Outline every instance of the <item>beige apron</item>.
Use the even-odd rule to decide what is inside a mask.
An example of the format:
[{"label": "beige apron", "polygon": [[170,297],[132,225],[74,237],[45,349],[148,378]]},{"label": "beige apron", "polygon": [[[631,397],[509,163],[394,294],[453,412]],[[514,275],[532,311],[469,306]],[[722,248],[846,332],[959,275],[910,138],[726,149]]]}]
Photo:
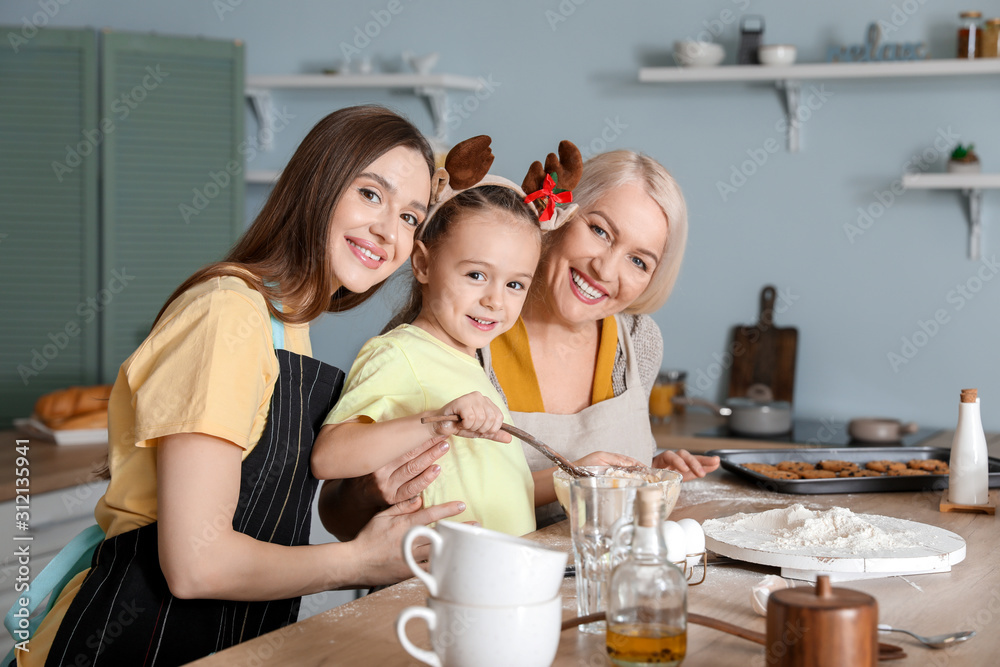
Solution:
[{"label": "beige apron", "polygon": [[[648,399],[642,386],[630,336],[624,323],[616,317],[619,343],[624,351],[626,360],[626,391],[619,395],[590,406],[575,414],[530,413],[510,411],[514,424],[542,441],[573,462],[591,452],[602,450],[627,455],[649,465],[656,450],[649,419]],[[535,509],[538,527],[555,522],[565,516],[557,501]],[[529,467],[533,471],[552,467],[553,463],[533,448],[522,443]],[[487,347],[483,351],[485,363],[490,363],[488,351]]]}]

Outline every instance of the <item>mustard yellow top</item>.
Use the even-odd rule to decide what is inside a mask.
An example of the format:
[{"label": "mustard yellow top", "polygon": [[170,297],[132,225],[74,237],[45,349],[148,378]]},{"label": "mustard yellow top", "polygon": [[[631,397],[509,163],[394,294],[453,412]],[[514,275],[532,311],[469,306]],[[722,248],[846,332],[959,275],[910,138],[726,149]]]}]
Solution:
[{"label": "mustard yellow top", "polygon": [[[493,370],[506,396],[509,410],[513,412],[545,412],[537,378],[531,356],[530,345],[523,319],[519,318],[509,331],[491,341],[490,351]],[[614,397],[612,377],[618,342],[617,324],[614,317],[607,317],[602,322],[591,399],[591,405]]]}]

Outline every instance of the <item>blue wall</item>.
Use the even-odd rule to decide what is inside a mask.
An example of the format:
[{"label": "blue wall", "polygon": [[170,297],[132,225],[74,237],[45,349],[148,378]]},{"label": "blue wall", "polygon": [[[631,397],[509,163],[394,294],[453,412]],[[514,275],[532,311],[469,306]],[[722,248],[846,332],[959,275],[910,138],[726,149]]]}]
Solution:
[{"label": "blue wall", "polygon": [[[239,39],[247,44],[247,75],[317,72],[342,60],[341,47],[366,28],[377,35],[361,51],[386,67],[397,68],[401,51],[441,52],[437,70],[495,81],[492,92],[452,131],[452,139],[491,133],[498,172],[519,180],[527,165],[569,137],[584,149],[637,148],[664,162],[683,186],[690,208],[691,236],[684,268],[672,300],[655,316],[665,335],[664,366],[689,370],[689,384],[714,399],[725,390],[716,382],[732,325],[755,321],[760,287],[773,282],[789,301],[776,323],[799,328],[796,409],[800,415],[844,421],[862,415],[891,416],[939,427],[954,427],[959,388],[979,386],[986,429],[1000,430],[1000,367],[996,346],[1000,298],[1000,191],[988,191],[983,202],[983,262],[968,260],[965,207],[956,192],[912,191],[891,195],[908,161],[927,152],[929,171],[942,171],[946,157],[933,143],[941,133],[976,143],[985,172],[1000,172],[998,77],[827,82],[803,87],[804,100],[815,108],[803,127],[802,152],[789,155],[777,123],[784,117],[778,94],[763,84],[640,85],[636,81],[640,64],[669,64],[672,41],[714,30],[733,62],[740,14],[753,13],[766,17],[765,43],[797,43],[801,62],[823,60],[828,46],[861,43],[868,23],[879,18],[899,26],[884,42],[926,41],[934,57],[951,57],[958,11],[975,8],[967,3],[889,0],[809,4],[787,0],[713,0],[700,3],[561,1],[476,2],[409,0],[352,2],[202,1],[78,1],[59,6],[49,24]],[[312,124],[332,108],[367,101],[390,104],[430,132],[430,117],[422,103],[407,95],[377,91],[275,92],[275,103],[295,116],[276,138],[274,151],[254,157],[250,169],[279,169]],[[322,320],[313,331],[318,356],[347,368],[361,343],[381,327],[393,304],[379,300],[356,313]],[[0,23],[40,22],[42,2],[8,0],[0,9]],[[734,169],[753,173],[733,192],[721,195],[719,182],[730,182]],[[263,186],[249,186],[247,212],[252,217],[267,192]],[[772,140],[783,147],[758,166],[747,162]],[[851,239],[845,228],[858,223],[859,208],[878,214]],[[904,339],[923,345],[905,350],[913,357],[893,367],[890,352],[904,358]],[[979,5],[987,16],[1000,15],[1000,2]],[[371,21],[392,17],[376,31]]]}]

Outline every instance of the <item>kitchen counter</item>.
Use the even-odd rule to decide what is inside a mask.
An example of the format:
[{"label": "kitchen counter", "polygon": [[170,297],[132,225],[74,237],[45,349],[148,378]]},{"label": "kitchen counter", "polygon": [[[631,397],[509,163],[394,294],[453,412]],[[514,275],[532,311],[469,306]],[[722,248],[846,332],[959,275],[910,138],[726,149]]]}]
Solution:
[{"label": "kitchen counter", "polygon": [[[834,586],[862,590],[878,599],[879,621],[927,635],[960,630],[977,630],[976,638],[945,651],[933,651],[898,633],[880,635],[882,641],[903,646],[909,657],[890,664],[905,666],[944,664],[953,667],[993,665],[1000,640],[995,630],[1000,609],[1000,577],[996,557],[1000,544],[997,516],[938,512],[939,492],[887,493],[793,496],[764,491],[721,469],[700,480],[685,483],[671,519],[690,517],[700,521],[737,512],[763,511],[798,501],[818,510],[840,505],[861,512],[887,515],[939,526],[963,536],[967,542],[967,557],[950,572],[840,583]],[[331,664],[413,665],[418,663],[402,649],[395,635],[395,620],[404,607],[425,604],[426,588],[415,578],[193,663],[202,667],[233,667],[251,664],[294,664],[302,667]],[[778,569],[742,563],[710,566],[706,583],[689,589],[689,610],[765,633],[765,619],[751,611],[749,588],[766,574],[778,573]],[[693,624],[688,629],[688,652],[684,667],[728,665],[763,665],[763,649],[754,643]],[[608,665],[602,635],[586,635],[574,629],[563,632],[554,666]],[[569,525],[565,521],[533,533],[528,538],[571,552]],[[564,620],[576,616],[575,584],[571,577],[562,586]],[[410,622],[409,633],[416,644],[429,647],[423,623]],[[1000,441],[993,439],[990,454],[1000,456]],[[672,437],[665,437],[668,447],[676,444]]]},{"label": "kitchen counter", "polygon": [[[15,439],[29,440],[31,469],[31,489],[33,494],[59,490],[91,482],[95,479],[94,471],[103,464],[107,451],[107,445],[62,446],[16,431],[0,431],[0,502],[14,499],[14,463],[16,459]],[[789,447],[788,443],[743,438],[703,437],[694,435],[719,426],[725,420],[712,414],[693,412],[675,416],[667,423],[655,423],[651,427],[659,449],[685,449],[700,454],[713,449],[736,448],[764,448]],[[952,431],[942,431],[920,445],[950,448]],[[846,429],[846,422],[830,421],[831,428]],[[1000,444],[1000,434],[988,434],[988,442]]]},{"label": "kitchen counter", "polygon": [[12,500],[15,496],[15,462],[19,455],[16,449],[18,440],[27,441],[28,445],[30,492],[32,496],[90,483],[96,479],[95,471],[103,465],[107,452],[107,445],[58,445],[18,431],[0,431],[0,502]]}]

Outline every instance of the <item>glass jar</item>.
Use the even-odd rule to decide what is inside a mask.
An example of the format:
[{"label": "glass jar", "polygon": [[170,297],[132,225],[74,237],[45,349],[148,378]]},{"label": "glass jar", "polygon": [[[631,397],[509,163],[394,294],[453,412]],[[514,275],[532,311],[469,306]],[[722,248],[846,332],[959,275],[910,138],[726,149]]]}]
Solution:
[{"label": "glass jar", "polygon": [[[631,543],[628,557],[614,568],[608,582],[606,649],[611,662],[618,667],[647,667],[654,664],[669,667],[680,665],[686,655],[687,640],[687,583],[683,574],[667,557],[667,549],[661,527],[666,519],[662,491],[646,485],[637,492]],[[617,534],[615,542],[622,538]]]},{"label": "glass jar", "polygon": [[961,59],[972,59],[980,56],[982,37],[979,21],[981,17],[981,12],[975,11],[967,11],[960,14],[960,24],[958,32],[958,40],[957,57]]},{"label": "glass jar", "polygon": [[1000,50],[1000,18],[992,18],[985,21],[983,32],[983,38],[979,57],[986,58],[993,58],[1000,57],[998,53]]},{"label": "glass jar", "polygon": [[674,405],[672,399],[676,396],[685,396],[685,388],[686,372],[678,370],[668,370],[659,373],[650,394],[649,409],[652,421],[667,421],[672,414],[684,414],[684,405]]}]

